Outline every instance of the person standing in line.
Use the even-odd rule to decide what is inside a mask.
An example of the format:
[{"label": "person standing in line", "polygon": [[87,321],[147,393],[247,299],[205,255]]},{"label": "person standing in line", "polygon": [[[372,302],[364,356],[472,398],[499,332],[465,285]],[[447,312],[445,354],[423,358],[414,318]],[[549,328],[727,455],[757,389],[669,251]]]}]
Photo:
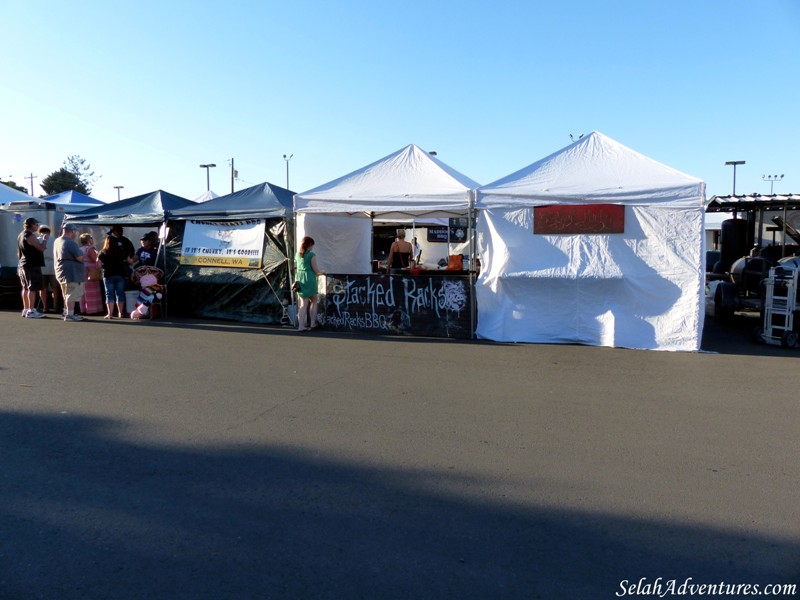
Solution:
[{"label": "person standing in line", "polygon": [[101,269],[101,265],[98,260],[98,252],[94,245],[94,241],[92,235],[88,233],[84,233],[79,236],[81,248],[85,258],[83,265],[84,267],[84,293],[80,303],[81,311],[83,315],[97,314],[103,312],[103,296],[101,288],[101,284],[99,280],[89,280],[89,270],[93,268],[96,269]]},{"label": "person standing in line", "polygon": [[112,319],[114,315],[114,307],[116,303],[118,318],[125,318],[125,298],[124,294],[129,268],[136,260],[134,248],[129,239],[123,236],[123,228],[119,225],[113,225],[109,231],[99,255],[103,270],[103,278],[108,314],[103,318]]},{"label": "person standing in line", "polygon": [[36,233],[39,227],[39,223],[34,217],[29,217],[24,222],[24,228],[17,238],[18,248],[18,274],[22,287],[21,293],[23,304],[22,318],[41,318],[46,316],[36,309],[37,298],[42,285],[42,268],[45,264],[44,259],[44,252],[47,246],[47,237],[42,242],[37,238]]},{"label": "person standing in line", "polygon": [[79,228],[70,222],[62,226],[62,235],[55,241],[54,248],[56,276],[60,284],[64,301],[64,321],[82,321],[83,317],[74,313],[75,307],[83,295],[84,289],[83,285],[84,273],[83,263],[86,257],[75,240]]},{"label": "person standing in line", "polygon": [[[312,250],[315,243],[311,237],[302,237],[300,248],[295,257],[296,269],[296,282],[298,286],[298,311],[297,315],[298,323],[298,331],[308,331],[318,328],[316,319],[318,308],[318,284],[317,277],[322,274],[317,265],[316,256]],[[308,317],[308,325],[305,324]]]},{"label": "person standing in line", "polygon": [[[59,284],[55,275],[54,261],[52,249],[48,247],[44,253],[44,260],[45,264],[42,268],[42,285],[40,295],[43,313],[54,312],[58,312],[57,308],[60,301],[61,293]],[[45,225],[41,225],[38,231],[38,238],[40,242],[46,242],[49,238],[51,234],[51,229]],[[49,306],[49,298],[52,291],[52,310]]]}]

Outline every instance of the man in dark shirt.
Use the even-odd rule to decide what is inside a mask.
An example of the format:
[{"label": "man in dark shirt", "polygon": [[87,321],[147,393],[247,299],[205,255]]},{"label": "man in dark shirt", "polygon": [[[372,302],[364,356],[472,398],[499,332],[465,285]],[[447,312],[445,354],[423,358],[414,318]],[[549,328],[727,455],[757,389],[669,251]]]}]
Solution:
[{"label": "man in dark shirt", "polygon": [[42,286],[42,269],[45,265],[44,254],[48,241],[45,236],[41,241],[37,238],[36,233],[39,227],[39,223],[34,217],[28,217],[24,223],[24,228],[18,237],[18,275],[23,288],[21,293],[23,304],[22,318],[41,318],[46,316],[36,309],[39,292]]},{"label": "man in dark shirt", "polygon": [[154,266],[156,261],[157,251],[158,234],[154,231],[150,231],[141,238],[140,239],[140,247],[136,250],[136,254],[138,261],[134,266],[138,268],[144,266]]}]

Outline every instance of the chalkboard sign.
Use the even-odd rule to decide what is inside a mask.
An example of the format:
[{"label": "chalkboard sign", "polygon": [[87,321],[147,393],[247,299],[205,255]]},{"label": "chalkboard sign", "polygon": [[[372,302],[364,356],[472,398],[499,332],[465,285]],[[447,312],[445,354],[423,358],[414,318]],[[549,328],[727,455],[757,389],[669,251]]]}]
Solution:
[{"label": "chalkboard sign", "polygon": [[471,335],[470,316],[472,293],[470,278],[466,275],[327,275],[326,292],[323,301],[325,327],[330,330],[396,335],[414,335],[469,339]]}]

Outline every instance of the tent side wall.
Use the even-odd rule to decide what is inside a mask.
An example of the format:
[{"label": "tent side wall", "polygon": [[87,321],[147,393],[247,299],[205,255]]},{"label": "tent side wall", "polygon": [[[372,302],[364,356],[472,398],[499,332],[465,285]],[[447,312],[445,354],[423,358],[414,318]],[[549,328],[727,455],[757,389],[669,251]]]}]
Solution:
[{"label": "tent side wall", "polygon": [[476,287],[478,306],[477,336],[499,342],[569,343],[649,349],[694,351],[699,349],[704,315],[702,303],[704,275],[702,203],[695,208],[674,208],[664,205],[625,207],[625,234],[535,235],[533,231],[534,208],[503,208],[482,210],[478,223],[478,241],[483,269]]},{"label": "tent side wall", "polygon": [[317,257],[317,263],[320,270],[326,273],[368,274],[372,272],[372,223],[370,218],[364,215],[344,216],[309,214],[297,214],[296,248],[304,236],[309,236],[315,240],[314,252]]},{"label": "tent side wall", "polygon": [[264,324],[282,324],[285,320],[284,307],[292,301],[289,289],[289,270],[288,249],[293,245],[291,220],[282,218],[266,219],[262,265],[260,269],[249,269],[184,265],[180,263],[186,220],[169,221],[170,239],[166,248],[168,288],[169,292],[169,314],[175,316],[212,318]]}]

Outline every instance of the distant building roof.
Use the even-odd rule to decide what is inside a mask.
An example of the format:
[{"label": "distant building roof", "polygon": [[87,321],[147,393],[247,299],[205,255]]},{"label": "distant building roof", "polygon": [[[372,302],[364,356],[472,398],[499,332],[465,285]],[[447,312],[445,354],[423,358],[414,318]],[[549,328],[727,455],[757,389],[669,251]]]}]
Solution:
[{"label": "distant building roof", "polygon": [[800,195],[796,194],[751,194],[745,195],[712,196],[707,208],[707,212],[721,212],[763,210],[781,210],[785,208],[789,210],[800,210]]}]

